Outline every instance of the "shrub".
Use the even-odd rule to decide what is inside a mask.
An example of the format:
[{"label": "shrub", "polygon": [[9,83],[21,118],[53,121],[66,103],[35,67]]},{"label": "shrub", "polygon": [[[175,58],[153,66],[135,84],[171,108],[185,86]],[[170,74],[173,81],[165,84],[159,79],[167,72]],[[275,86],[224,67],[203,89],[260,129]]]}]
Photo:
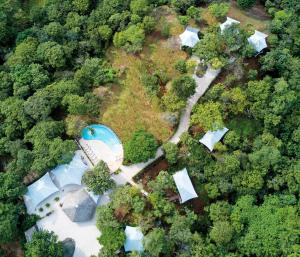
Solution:
[{"label": "shrub", "polygon": [[48,208],[50,208],[50,203],[46,203],[45,206]]},{"label": "shrub", "polygon": [[154,75],[148,74],[143,74],[141,77],[141,79],[142,83],[146,90],[148,94],[148,95],[152,96],[156,96],[158,94],[159,88],[158,77]]},{"label": "shrub", "polygon": [[188,24],[189,20],[189,16],[178,16],[179,23],[184,26],[186,26]]},{"label": "shrub", "polygon": [[168,38],[170,35],[170,25],[167,21],[163,21],[162,24],[161,31],[161,35],[166,38]]},{"label": "shrub", "polygon": [[194,79],[191,76],[185,75],[182,76],[174,80],[172,84],[172,89],[178,97],[185,100],[186,99],[190,96],[195,93],[196,83]]},{"label": "shrub", "polygon": [[250,69],[248,72],[248,79],[251,80],[256,80],[258,73],[258,71],[256,70]]},{"label": "shrub", "polygon": [[237,3],[239,7],[243,9],[247,9],[251,7],[255,4],[256,0],[237,0]]},{"label": "shrub", "polygon": [[229,4],[227,3],[214,3],[209,6],[209,10],[212,15],[218,19],[220,19],[226,16],[229,10]]},{"label": "shrub", "polygon": [[179,71],[181,74],[182,72],[182,74],[187,72],[187,66],[185,60],[178,60],[175,65],[175,69]]},{"label": "shrub", "polygon": [[177,162],[178,156],[178,148],[176,144],[169,142],[168,142],[163,145],[163,149],[167,160],[170,164],[175,164]]},{"label": "shrub", "polygon": [[39,212],[43,212],[44,209],[41,207],[37,210],[39,210]]},{"label": "shrub", "polygon": [[56,197],[53,199],[57,202],[61,199],[58,197]]},{"label": "shrub", "polygon": [[125,159],[133,163],[135,163],[144,162],[151,158],[155,158],[156,151],[158,144],[156,140],[153,135],[146,131],[141,129],[134,132],[130,140],[125,143],[124,147]]},{"label": "shrub", "polygon": [[154,18],[150,16],[145,16],[143,20],[143,28],[146,33],[148,33],[152,32],[155,28],[156,22]]}]

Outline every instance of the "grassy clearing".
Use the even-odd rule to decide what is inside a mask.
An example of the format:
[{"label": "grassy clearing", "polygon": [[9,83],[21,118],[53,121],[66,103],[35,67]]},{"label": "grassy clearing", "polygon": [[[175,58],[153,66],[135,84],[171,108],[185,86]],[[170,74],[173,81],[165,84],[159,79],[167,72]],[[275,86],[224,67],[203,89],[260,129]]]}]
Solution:
[{"label": "grassy clearing", "polygon": [[[137,128],[144,128],[153,134],[158,140],[165,141],[172,135],[173,131],[167,122],[162,119],[162,111],[157,98],[151,99],[148,97],[140,80],[141,71],[150,65],[156,69],[162,70],[171,79],[179,75],[173,66],[177,60],[186,58],[186,54],[178,48],[172,47],[167,40],[162,38],[157,29],[153,34],[147,37],[144,50],[138,56],[126,53],[119,49],[112,48],[108,54],[108,58],[111,62],[113,67],[124,72],[125,76],[121,76],[119,88],[119,95],[103,103],[105,107],[102,111],[102,115],[100,118],[100,122],[108,125],[120,136],[121,140],[126,141]],[[174,13],[168,13],[166,18],[171,25],[171,35],[177,35],[182,32],[182,27],[178,22]]]},{"label": "grassy clearing", "polygon": [[244,11],[237,7],[236,3],[232,1],[230,7],[228,14],[228,16],[237,20],[240,21],[242,26],[245,27],[249,25],[251,25],[256,29],[263,32],[267,32],[270,21],[262,6],[257,5],[247,11]]}]

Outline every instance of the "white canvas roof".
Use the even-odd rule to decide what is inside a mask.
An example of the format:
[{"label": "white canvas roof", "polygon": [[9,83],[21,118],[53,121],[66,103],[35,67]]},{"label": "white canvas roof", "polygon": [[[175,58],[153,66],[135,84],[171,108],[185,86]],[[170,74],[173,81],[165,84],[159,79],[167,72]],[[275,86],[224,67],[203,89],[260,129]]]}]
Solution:
[{"label": "white canvas roof", "polygon": [[261,51],[265,48],[267,47],[266,39],[268,35],[263,33],[256,30],[255,29],[255,33],[251,36],[248,38],[248,42],[255,48],[256,52],[260,52]]},{"label": "white canvas roof", "polygon": [[58,185],[61,188],[67,185],[73,184],[77,185],[81,185],[81,183],[82,177],[84,173],[88,168],[87,164],[84,163],[81,157],[81,155],[80,151],[76,151],[74,156],[71,162],[68,164],[57,166],[55,169],[51,171],[51,175],[53,176],[54,180]]},{"label": "white canvas roof", "polygon": [[222,137],[227,133],[228,130],[225,126],[224,128],[219,130],[213,131],[209,131],[198,141],[203,144],[211,151],[213,151],[214,145],[218,142],[219,142]]},{"label": "white canvas roof", "polygon": [[199,30],[195,28],[190,27],[188,26],[183,33],[179,35],[181,42],[181,46],[183,46],[194,47],[197,43],[199,40],[198,34]]},{"label": "white canvas roof", "polygon": [[53,194],[59,191],[59,190],[55,185],[51,179],[49,173],[46,173],[45,175],[35,182],[26,188],[28,189],[27,193],[24,196],[24,201],[28,211],[28,213],[33,213],[38,205],[47,198]]},{"label": "white canvas roof", "polygon": [[139,227],[136,227],[126,226],[125,232],[126,238],[124,246],[126,252],[131,251],[136,251],[140,252],[143,251],[143,246],[142,241],[144,236]]},{"label": "white canvas roof", "polygon": [[181,203],[183,203],[193,198],[199,197],[195,191],[191,181],[187,172],[186,168],[183,169],[183,170],[176,172],[173,176],[175,183],[180,194],[181,199]]},{"label": "white canvas roof", "polygon": [[235,24],[239,24],[240,22],[236,20],[229,17],[227,17],[226,21],[224,23],[220,24],[220,28],[222,33],[226,28],[228,28],[232,25]]}]

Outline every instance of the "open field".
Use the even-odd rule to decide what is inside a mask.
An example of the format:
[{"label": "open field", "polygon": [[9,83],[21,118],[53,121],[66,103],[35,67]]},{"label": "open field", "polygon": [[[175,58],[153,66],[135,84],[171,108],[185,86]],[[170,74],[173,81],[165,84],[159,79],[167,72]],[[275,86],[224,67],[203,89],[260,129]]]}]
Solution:
[{"label": "open field", "polygon": [[[159,103],[159,99],[155,97],[150,99],[141,83],[140,78],[141,73],[147,69],[154,70],[161,70],[170,79],[174,78],[178,73],[173,66],[178,59],[186,59],[186,54],[178,48],[172,47],[167,40],[162,38],[159,31],[157,30],[146,38],[145,46],[142,52],[138,55],[128,54],[122,50],[113,48],[109,50],[108,58],[111,62],[112,66],[123,73],[119,82],[118,96],[104,102],[105,107],[100,118],[100,122],[110,126],[118,135],[122,141],[126,141],[135,130],[139,128],[143,128],[154,134],[158,140],[165,141],[172,135],[173,131],[167,122],[162,119],[162,111]],[[171,24],[171,34],[178,35],[182,27],[178,22],[173,13],[169,13],[166,17]]]}]

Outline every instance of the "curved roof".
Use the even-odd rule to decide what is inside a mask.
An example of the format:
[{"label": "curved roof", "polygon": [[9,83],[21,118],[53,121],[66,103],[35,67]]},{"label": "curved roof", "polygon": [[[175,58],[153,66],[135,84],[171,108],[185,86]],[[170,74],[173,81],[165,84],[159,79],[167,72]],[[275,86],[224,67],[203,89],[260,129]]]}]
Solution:
[{"label": "curved roof", "polygon": [[48,172],[38,180],[29,186],[27,188],[27,192],[24,196],[24,201],[28,211],[28,213],[33,213],[38,205],[47,198],[53,194],[59,191],[59,190],[53,182],[50,177],[49,173]]},{"label": "curved roof", "polygon": [[227,133],[229,129],[228,130],[225,126],[224,128],[219,130],[213,131],[209,131],[198,141],[203,144],[211,151],[213,151],[214,145],[221,140],[222,137]]},{"label": "curved roof", "polygon": [[255,33],[248,38],[248,42],[253,46],[257,53],[261,51],[265,48],[267,47],[266,39],[268,35],[263,33],[256,30],[255,29]]},{"label": "curved roof", "polygon": [[199,40],[198,34],[199,30],[195,28],[191,27],[188,26],[183,33],[179,35],[181,41],[181,45],[183,46],[194,47],[197,43]]},{"label": "curved roof", "polygon": [[124,247],[126,252],[131,251],[136,251],[140,252],[143,251],[143,245],[142,241],[144,236],[139,227],[136,227],[126,226],[125,232],[126,238],[124,245]]},{"label": "curved roof", "polygon": [[64,186],[72,184],[81,185],[82,175],[83,177],[84,172],[88,169],[88,165],[84,163],[81,156],[80,151],[76,151],[74,156],[71,162],[68,164],[58,166],[50,172],[53,177],[55,182],[57,183],[60,188],[64,187]]},{"label": "curved roof", "polygon": [[233,25],[234,24],[239,24],[240,22],[236,20],[229,17],[227,17],[226,21],[224,23],[220,24],[221,33],[222,32],[226,29]]},{"label": "curved roof", "polygon": [[187,171],[185,167],[183,170],[176,172],[173,176],[175,183],[180,194],[181,199],[181,203],[183,203],[193,198],[199,197],[198,196],[194,189],[194,188],[190,179]]},{"label": "curved roof", "polygon": [[69,218],[71,221],[76,222],[82,222],[90,220],[93,216],[95,211],[96,205],[92,198],[90,196],[84,189],[81,189],[76,191],[70,192],[65,196],[63,200],[63,204],[62,208],[65,213]]}]

